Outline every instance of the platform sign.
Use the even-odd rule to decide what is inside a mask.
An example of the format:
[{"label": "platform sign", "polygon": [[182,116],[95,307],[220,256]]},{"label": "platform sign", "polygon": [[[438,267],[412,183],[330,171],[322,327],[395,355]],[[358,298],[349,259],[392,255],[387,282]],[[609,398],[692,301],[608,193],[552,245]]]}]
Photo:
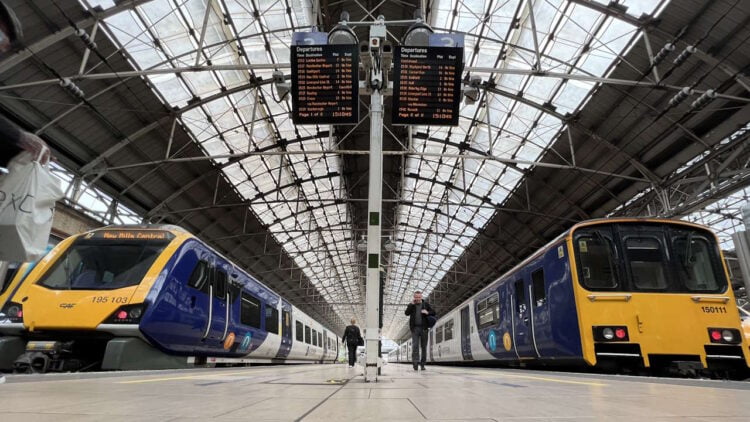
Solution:
[{"label": "platform sign", "polygon": [[463,68],[463,47],[413,47],[397,46],[394,53],[394,76],[392,118],[393,124],[410,125],[433,125],[454,126],[458,124],[461,95],[461,76]]},{"label": "platform sign", "polygon": [[295,45],[291,47],[292,99],[292,119],[295,124],[357,124],[359,119],[358,94],[358,45]]}]

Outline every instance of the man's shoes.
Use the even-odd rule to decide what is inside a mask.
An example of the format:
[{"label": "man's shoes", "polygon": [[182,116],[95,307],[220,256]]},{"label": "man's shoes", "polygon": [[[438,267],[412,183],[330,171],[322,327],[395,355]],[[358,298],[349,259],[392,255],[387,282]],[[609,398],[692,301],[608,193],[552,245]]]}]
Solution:
[{"label": "man's shoes", "polygon": [[421,370],[423,371],[427,370],[426,369],[425,365],[421,365]]},{"label": "man's shoes", "polygon": [[413,365],[414,372],[415,371],[419,370],[418,369],[418,366],[417,365]]}]

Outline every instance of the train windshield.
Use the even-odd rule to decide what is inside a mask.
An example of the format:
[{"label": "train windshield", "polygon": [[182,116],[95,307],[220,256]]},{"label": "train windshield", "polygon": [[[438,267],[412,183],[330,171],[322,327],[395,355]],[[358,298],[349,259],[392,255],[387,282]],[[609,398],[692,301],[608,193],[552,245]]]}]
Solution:
[{"label": "train windshield", "polygon": [[650,224],[618,224],[586,227],[574,232],[574,244],[580,283],[589,290],[634,291],[643,291],[677,293],[721,293],[728,287],[716,242],[712,235],[704,230],[678,225]]},{"label": "train windshield", "polygon": [[135,241],[121,240],[114,241],[95,238],[91,239],[79,238],[69,247],[46,274],[36,284],[55,290],[112,290],[137,285],[141,282],[145,274],[169,242],[169,240],[139,240]]}]

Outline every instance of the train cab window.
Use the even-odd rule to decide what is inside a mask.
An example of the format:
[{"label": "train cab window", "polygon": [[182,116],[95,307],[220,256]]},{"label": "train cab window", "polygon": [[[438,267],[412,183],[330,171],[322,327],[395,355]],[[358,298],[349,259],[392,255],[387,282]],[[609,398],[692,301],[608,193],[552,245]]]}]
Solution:
[{"label": "train cab window", "polygon": [[452,340],[453,338],[453,331],[454,321],[450,320],[444,324],[444,341]]},{"label": "train cab window", "polygon": [[526,303],[524,283],[523,280],[517,280],[514,284],[514,290],[515,304],[516,312],[520,314],[521,313],[525,312],[527,306]]},{"label": "train cab window", "polygon": [[269,305],[265,309],[265,324],[266,330],[270,333],[279,334],[279,313],[277,309]]},{"label": "train cab window", "polygon": [[9,264],[4,278],[3,280],[0,280],[0,294],[3,294],[7,290],[22,264],[13,262]]},{"label": "train cab window", "polygon": [[575,246],[578,259],[578,263],[579,269],[578,274],[581,284],[585,287],[592,290],[615,289],[619,284],[616,258],[614,245],[609,238],[596,231],[591,234],[587,233],[576,238]]},{"label": "train cab window", "polygon": [[140,284],[149,269],[167,245],[170,240],[157,240],[119,241],[95,238],[91,239],[79,238],[63,252],[50,269],[36,284],[54,290],[111,290],[134,286]]},{"label": "train cab window", "polygon": [[306,344],[311,344],[311,330],[309,326],[305,326],[305,340],[304,340]]},{"label": "train cab window", "polygon": [[435,343],[437,344],[442,342],[443,340],[443,325],[439,325],[435,330]]},{"label": "train cab window", "polygon": [[477,303],[478,324],[480,329],[496,325],[499,321],[500,312],[499,311],[499,297],[497,293],[493,293],[493,294]]},{"label": "train cab window", "polygon": [[314,346],[318,346],[318,343],[317,338],[318,340],[317,332],[315,329],[312,329],[312,345]]},{"label": "train cab window", "polygon": [[215,277],[214,296],[222,300],[226,298],[227,290],[227,285],[228,277],[225,271],[220,269],[216,269],[215,273]]},{"label": "train cab window", "polygon": [[659,239],[651,236],[629,236],[624,239],[625,254],[629,267],[634,287],[639,290],[665,290],[668,286],[665,268],[666,261],[664,255],[664,250]]},{"label": "train cab window", "polygon": [[533,299],[536,306],[543,306],[546,302],[546,294],[544,274],[544,270],[541,268],[536,270],[531,274],[533,289]]},{"label": "train cab window", "polygon": [[696,236],[691,233],[686,236],[673,237],[673,249],[676,262],[678,278],[686,289],[691,292],[718,292],[723,290],[726,285],[725,277],[722,269],[718,262],[718,255],[715,251],[715,245],[703,236]]},{"label": "train cab window", "polygon": [[295,321],[295,325],[296,335],[295,337],[296,341],[304,342],[304,327],[302,323],[298,321]]},{"label": "train cab window", "polygon": [[241,296],[240,322],[245,325],[256,328],[261,328],[261,302],[253,296],[243,292]]}]

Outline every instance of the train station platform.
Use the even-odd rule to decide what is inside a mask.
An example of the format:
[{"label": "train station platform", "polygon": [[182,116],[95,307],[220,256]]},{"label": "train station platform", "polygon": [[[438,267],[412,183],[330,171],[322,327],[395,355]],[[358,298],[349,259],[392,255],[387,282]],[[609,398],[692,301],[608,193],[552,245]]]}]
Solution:
[{"label": "train station platform", "polygon": [[224,421],[295,420],[324,421],[343,420],[424,421],[568,421],[591,420],[621,421],[632,420],[665,421],[746,421],[750,415],[749,382],[738,382],[630,377],[503,369],[428,366],[427,371],[416,373],[407,365],[389,364],[377,383],[365,383],[361,375],[343,365],[314,365],[113,373],[99,373],[31,376],[11,375],[0,387],[0,407],[3,420],[44,421],[164,421],[216,419]]}]

